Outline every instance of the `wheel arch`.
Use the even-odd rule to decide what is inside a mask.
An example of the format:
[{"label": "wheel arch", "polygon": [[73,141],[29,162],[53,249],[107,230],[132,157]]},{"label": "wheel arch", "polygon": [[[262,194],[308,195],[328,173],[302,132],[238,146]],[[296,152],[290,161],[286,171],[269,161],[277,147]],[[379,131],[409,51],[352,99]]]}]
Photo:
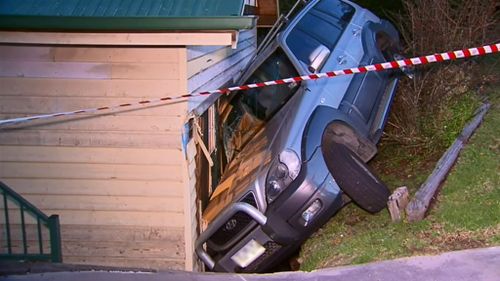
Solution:
[{"label": "wheel arch", "polygon": [[336,109],[326,106],[319,106],[312,115],[304,131],[303,138],[302,152],[303,158],[309,160],[317,148],[323,145],[328,145],[333,142],[342,143],[359,156],[365,162],[369,161],[377,152],[377,146],[366,137],[362,135],[362,125],[356,126],[348,115]]},{"label": "wheel arch", "polygon": [[374,144],[366,138],[358,134],[350,125],[345,122],[341,120],[334,120],[327,125],[322,136],[321,145],[326,146],[332,145],[334,143],[339,143],[344,145],[356,154],[360,158],[366,163],[367,162],[374,157],[377,152],[377,148],[375,144]]}]

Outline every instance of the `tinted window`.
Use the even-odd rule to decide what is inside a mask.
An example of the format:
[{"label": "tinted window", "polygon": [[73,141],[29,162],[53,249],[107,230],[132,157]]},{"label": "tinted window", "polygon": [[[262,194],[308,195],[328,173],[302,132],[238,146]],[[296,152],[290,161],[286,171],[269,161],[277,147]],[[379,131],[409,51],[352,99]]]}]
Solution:
[{"label": "tinted window", "polygon": [[[258,130],[270,119],[275,115],[298,89],[300,83],[292,83],[247,90],[234,93],[230,102],[229,112],[222,114],[225,116],[223,126],[224,144],[228,160],[232,158],[234,151],[239,151]],[[249,84],[298,76],[297,72],[283,51],[279,48],[258,67],[244,84]]]},{"label": "tinted window", "polygon": [[355,11],[353,7],[343,2],[336,0],[323,0],[319,2],[304,15],[290,33],[286,40],[287,44],[296,57],[306,65],[310,65],[310,54],[321,45],[323,45],[332,51],[347,25],[351,19]]},{"label": "tinted window", "polygon": [[[259,89],[252,89],[240,94],[241,101],[250,111],[258,119],[267,121],[281,108],[296,90],[299,84],[295,83],[288,84],[264,87]],[[282,50],[278,49],[275,53],[268,58],[251,76],[244,84],[248,84],[298,76],[297,72]]]}]

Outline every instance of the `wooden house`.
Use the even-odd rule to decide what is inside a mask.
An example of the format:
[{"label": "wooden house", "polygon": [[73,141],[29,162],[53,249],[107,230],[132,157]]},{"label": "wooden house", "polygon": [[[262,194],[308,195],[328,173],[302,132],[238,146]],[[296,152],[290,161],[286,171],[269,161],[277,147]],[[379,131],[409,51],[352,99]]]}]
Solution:
[{"label": "wooden house", "polygon": [[[39,121],[0,128],[0,180],[9,186],[47,214],[59,214],[61,223],[63,262],[68,263],[159,269],[197,269],[193,246],[198,233],[197,167],[195,157],[206,145],[196,139],[195,120],[205,113],[215,98],[175,101],[165,105],[110,111],[105,114],[90,114]],[[239,75],[255,52],[256,42],[256,17],[242,15],[247,0],[215,0],[193,1],[174,0],[112,1],[1,0],[0,5],[0,119],[120,104],[217,88],[233,83],[233,79]]]}]

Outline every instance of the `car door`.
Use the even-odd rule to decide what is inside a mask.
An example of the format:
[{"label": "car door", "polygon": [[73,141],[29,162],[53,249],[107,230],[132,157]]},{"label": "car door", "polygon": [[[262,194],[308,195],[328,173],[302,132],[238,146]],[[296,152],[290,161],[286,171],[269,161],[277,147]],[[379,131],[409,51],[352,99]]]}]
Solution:
[{"label": "car door", "polygon": [[[349,101],[351,106],[350,113],[354,115],[358,115],[367,126],[369,128],[373,126],[374,119],[377,114],[381,100],[392,79],[392,71],[378,71],[376,72],[369,72],[362,74],[357,74],[352,81]],[[370,21],[363,26],[361,37],[363,48],[363,56],[359,64],[362,66],[386,62],[392,60],[392,54],[396,44],[395,39],[388,34],[386,26],[388,22],[376,23]],[[351,52],[348,48],[347,53]]]}]

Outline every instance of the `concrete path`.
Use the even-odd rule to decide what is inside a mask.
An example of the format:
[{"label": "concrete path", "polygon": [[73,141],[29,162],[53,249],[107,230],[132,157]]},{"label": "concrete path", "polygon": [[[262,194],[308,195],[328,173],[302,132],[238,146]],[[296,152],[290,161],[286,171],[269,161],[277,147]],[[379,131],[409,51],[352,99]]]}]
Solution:
[{"label": "concrete path", "polygon": [[436,256],[422,256],[372,263],[363,265],[342,267],[320,270],[308,273],[302,272],[287,272],[274,274],[256,275],[212,274],[191,273],[178,271],[151,273],[123,272],[94,271],[90,272],[60,272],[0,277],[0,281],[8,280],[19,281],[61,281],[65,280],[74,281],[160,281],[181,280],[204,281],[274,281],[289,280],[312,281],[326,280],[343,281],[411,281],[415,280],[436,281],[470,281],[500,281],[500,247],[477,249],[446,253]]}]

